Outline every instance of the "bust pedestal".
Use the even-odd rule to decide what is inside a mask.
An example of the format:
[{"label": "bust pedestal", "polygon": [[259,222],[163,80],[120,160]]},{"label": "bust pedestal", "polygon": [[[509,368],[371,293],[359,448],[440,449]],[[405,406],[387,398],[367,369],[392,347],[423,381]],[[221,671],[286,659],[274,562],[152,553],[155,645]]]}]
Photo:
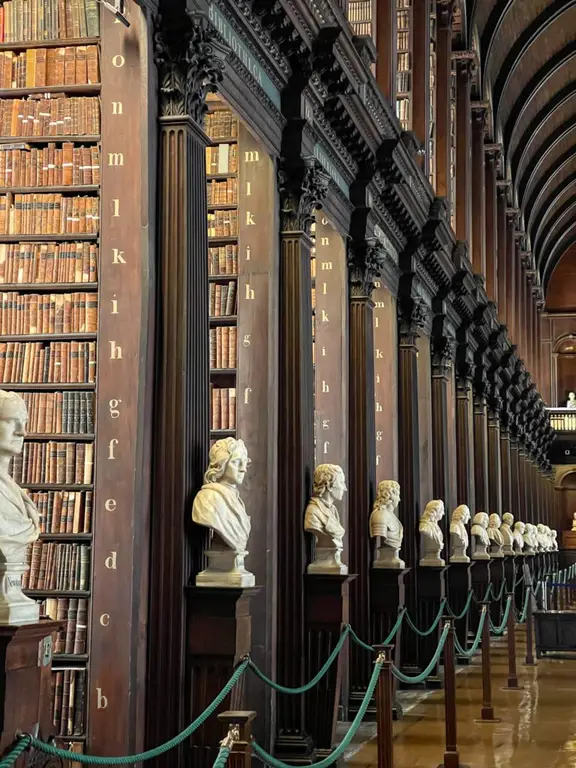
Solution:
[{"label": "bust pedestal", "polygon": [[22,593],[22,582],[24,574],[28,569],[25,560],[25,547],[22,547],[22,562],[0,562],[0,625],[21,625],[39,622],[39,604]]},{"label": "bust pedestal", "polygon": [[[467,601],[469,592],[472,587],[472,571],[475,566],[474,561],[468,564],[464,563],[451,563],[447,575],[447,595],[449,602],[451,608],[455,614],[461,613],[465,606]],[[455,621],[455,630],[460,643],[465,649],[468,638],[469,624],[469,618],[471,614],[475,609],[473,604],[464,617]],[[462,656],[457,656],[458,663],[463,665],[468,664],[470,660],[466,657]]]},{"label": "bust pedestal", "polygon": [[[236,587],[186,587],[186,666],[185,689],[189,695],[183,715],[185,721],[190,722],[200,715],[233,674],[234,668],[243,656],[251,651],[251,599],[259,594],[261,587],[244,588]],[[202,768],[213,764],[219,749],[219,742],[222,737],[221,727],[214,715],[193,734],[188,743],[184,763]],[[242,678],[223,702],[218,711],[233,710],[243,710],[244,679]]]},{"label": "bust pedestal", "polygon": [[[373,629],[372,644],[380,644],[386,639],[396,622],[399,609],[405,606],[405,579],[411,569],[405,569],[373,567],[370,574],[371,624]],[[401,669],[402,625],[392,642],[394,649],[394,664]],[[402,710],[396,696],[397,681],[394,677],[393,718],[399,720],[402,716]]]},{"label": "bust pedestal", "polygon": [[[475,560],[472,572],[472,587],[477,602],[483,601],[487,589],[490,582],[491,574],[490,575],[491,568],[490,561],[482,560]],[[475,638],[479,623],[480,611],[477,605],[476,610],[472,609],[470,616],[469,631]]]},{"label": "bust pedestal", "polygon": [[[340,637],[343,625],[349,622],[349,583],[355,579],[357,575],[308,573],[304,576],[305,590],[306,646],[306,682],[314,676],[332,652]],[[338,718],[340,701],[348,701],[346,673],[346,652],[342,651],[321,682],[305,695],[306,731],[313,743],[314,753],[320,760],[325,757],[332,751]]]},{"label": "bust pedestal", "polygon": [[495,599],[501,592],[503,583],[505,579],[504,560],[500,558],[492,561],[490,573],[492,586],[491,607],[490,609],[492,622],[496,625],[500,625],[503,613],[502,608],[506,601],[506,589],[499,601]]},{"label": "bust pedestal", "polygon": [[[56,633],[61,627],[61,623],[47,619],[21,626],[0,626],[0,658],[4,659],[0,671],[0,712],[2,727],[0,738],[0,755],[14,742],[16,729],[36,734],[45,741],[53,735],[51,694],[52,686],[52,656]],[[31,755],[26,755],[15,764],[23,764],[31,759]],[[40,765],[50,759],[40,753]],[[38,753],[33,753],[35,757],[39,757]]]},{"label": "bust pedestal", "polygon": [[216,588],[221,587],[255,587],[255,576],[246,570],[244,563],[248,551],[237,552],[229,548],[210,548],[205,553],[208,560],[208,568],[198,574],[196,578],[196,585],[200,587]]},{"label": "bust pedestal", "polygon": [[[428,629],[437,615],[441,602],[446,595],[447,573],[452,566],[420,566],[417,571],[418,583],[418,615],[415,622],[420,629]],[[441,620],[437,625],[437,630],[424,637],[418,637],[419,653],[419,666],[423,669],[427,666],[436,651],[442,628]],[[438,666],[425,683],[426,687],[434,689],[441,688],[442,683],[438,673]]]}]

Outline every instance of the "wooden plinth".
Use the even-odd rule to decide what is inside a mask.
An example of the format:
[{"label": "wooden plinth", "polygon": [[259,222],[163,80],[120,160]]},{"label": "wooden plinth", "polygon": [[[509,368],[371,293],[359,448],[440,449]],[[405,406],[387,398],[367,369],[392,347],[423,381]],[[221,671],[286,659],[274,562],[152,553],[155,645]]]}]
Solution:
[{"label": "wooden plinth", "polygon": [[[439,567],[423,567],[419,566],[417,571],[418,587],[418,615],[415,622],[420,630],[425,630],[430,627],[437,615],[442,601],[446,595],[446,574],[449,570],[449,566]],[[438,646],[439,639],[442,629],[442,622],[438,622],[437,630],[424,637],[418,637],[419,653],[419,663],[423,670],[432,658]],[[425,684],[427,688],[441,688],[441,681],[437,668],[427,680]]]},{"label": "wooden plinth", "polygon": [[[306,644],[306,682],[318,672],[332,652],[340,637],[343,625],[349,622],[349,583],[357,577],[353,575],[334,575],[306,574],[305,579],[305,622]],[[347,647],[341,650],[339,656],[319,683],[305,695],[305,731],[312,740],[315,754],[319,760],[328,755],[333,748],[344,676],[347,671]],[[344,694],[343,701],[348,698]]]},{"label": "wooden plinth", "polygon": [[[475,560],[472,575],[472,588],[477,602],[483,600],[490,581],[490,560]],[[478,608],[473,608],[470,615],[469,630],[475,636],[478,629],[480,612]]]},{"label": "wooden plinth", "polygon": [[[399,610],[405,605],[405,579],[411,569],[392,569],[372,568],[370,576],[371,582],[371,608],[372,644],[381,644],[387,637],[396,623]],[[402,625],[392,643],[394,649],[393,654],[393,661],[397,668],[401,668]],[[396,696],[397,682],[394,678],[393,697],[393,717],[397,720],[402,717],[402,709]]]},{"label": "wooden plinth", "polygon": [[[36,734],[45,741],[54,734],[51,713],[51,676],[52,658],[56,632],[61,626],[60,621],[42,620],[33,624],[21,626],[0,626],[0,709],[1,717],[0,754],[4,753],[14,741],[17,730]],[[40,753],[35,758],[41,766],[49,758]],[[24,763],[25,758],[21,758],[16,765]]]},{"label": "wooden plinth", "polygon": [[[466,604],[469,592],[472,587],[472,572],[475,562],[468,563],[451,563],[447,575],[447,597],[451,610],[457,615],[462,612]],[[471,604],[470,608],[464,617],[455,621],[455,632],[462,647],[466,648],[467,641],[470,622],[470,617],[475,610],[475,606]],[[457,657],[458,664],[465,664],[469,663],[469,659],[463,656]]]},{"label": "wooden plinth", "polygon": [[[189,693],[187,723],[199,716],[227,683],[239,661],[251,651],[251,628],[250,599],[259,593],[261,587],[243,588],[188,587],[186,591],[187,614],[186,619],[186,689]],[[184,764],[207,768],[212,765],[216,757],[223,734],[222,725],[217,721],[216,714],[225,710],[243,710],[243,679],[241,679],[219,708],[191,738]]]}]

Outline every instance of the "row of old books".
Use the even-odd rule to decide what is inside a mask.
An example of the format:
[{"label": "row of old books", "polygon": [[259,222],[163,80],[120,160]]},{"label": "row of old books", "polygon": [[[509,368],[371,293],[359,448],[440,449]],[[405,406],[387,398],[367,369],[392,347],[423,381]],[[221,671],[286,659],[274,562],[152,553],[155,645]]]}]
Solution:
[{"label": "row of old books", "polygon": [[27,558],[30,569],[24,574],[22,588],[28,590],[86,591],[90,589],[90,545],[86,544],[37,541],[28,547]]},{"label": "row of old books", "polygon": [[37,491],[28,493],[36,505],[40,516],[40,533],[45,534],[82,534],[91,532],[91,525],[93,498],[93,491]]},{"label": "row of old books", "polygon": [[23,99],[3,99],[0,103],[0,135],[6,137],[23,138],[30,137],[91,136],[100,134],[100,102],[98,97],[67,97],[62,94],[52,94],[51,98],[34,96]]},{"label": "row of old books", "polygon": [[[56,733],[61,737],[83,736],[85,727],[85,704],[87,680],[86,681],[87,672],[83,669],[66,669],[55,671],[54,701],[53,708],[53,725]],[[80,744],[75,750],[78,754],[83,751]]]},{"label": "row of old books", "polygon": [[238,135],[238,120],[230,110],[214,110],[216,111],[206,113],[204,120],[204,125],[205,131],[210,138],[214,140],[227,139],[236,139]]},{"label": "row of old books", "polygon": [[16,194],[0,195],[0,234],[41,234],[96,234],[99,228],[99,197],[67,197],[55,193],[53,194]]},{"label": "row of old books", "polygon": [[410,105],[410,98],[403,98],[401,99],[397,99],[397,110],[396,108],[398,118],[404,129],[409,123],[411,114]]},{"label": "row of old books", "polygon": [[236,430],[236,388],[212,388],[211,407],[212,421],[211,430]]},{"label": "row of old books", "polygon": [[0,150],[0,187],[33,187],[87,185],[96,185],[100,183],[100,151],[98,146],[76,146],[69,142],[64,142],[61,148],[57,148],[56,143],[52,142],[43,148],[8,149]]},{"label": "row of old books", "polygon": [[214,276],[219,276],[234,275],[238,273],[238,244],[228,244],[228,245],[216,247],[210,247],[208,253],[209,262],[208,260],[209,275]]},{"label": "row of old books", "polygon": [[349,0],[347,11],[348,20],[352,23],[360,21],[371,21],[372,17],[372,0]]},{"label": "row of old books", "polygon": [[4,0],[0,16],[0,42],[41,41],[48,41],[60,39],[73,39],[85,37],[97,37],[100,33],[98,0]]},{"label": "row of old books", "polygon": [[225,284],[216,283],[214,282],[210,283],[209,298],[209,315],[212,317],[219,317],[235,315],[236,311],[237,285],[235,279]]},{"label": "row of old books", "polygon": [[238,235],[238,210],[224,210],[220,211],[209,212],[207,217],[208,221],[208,237],[230,237]]},{"label": "row of old books", "polygon": [[27,432],[35,434],[67,434],[84,435],[94,433],[94,392],[32,392],[21,394],[27,406],[28,413]]},{"label": "row of old books", "polygon": [[83,293],[25,294],[14,292],[2,292],[0,296],[0,334],[5,335],[25,335],[75,333],[93,333],[97,331],[98,311],[98,296],[96,292]]},{"label": "row of old books", "polygon": [[400,72],[397,72],[396,79],[397,77],[397,93],[407,93],[411,91],[411,73],[408,71],[404,71]]},{"label": "row of old books", "polygon": [[207,201],[208,205],[223,205],[228,204],[233,205],[238,203],[238,179],[234,177],[221,181],[212,180],[207,183]]},{"label": "row of old books", "polygon": [[3,383],[86,384],[96,383],[96,342],[70,341],[72,342],[36,342],[32,343],[18,342],[0,342],[0,379]]},{"label": "row of old books", "polygon": [[88,485],[92,483],[93,477],[93,465],[94,443],[80,443],[59,441],[35,442],[30,441],[25,443],[21,454],[14,457],[12,461],[12,475],[15,481],[24,485],[35,484],[75,484]]},{"label": "row of old books", "polygon": [[54,648],[54,654],[86,654],[87,642],[88,608],[88,598],[48,598],[41,604],[41,615],[60,622],[63,628],[57,632]]},{"label": "row of old books", "polygon": [[31,242],[0,244],[0,285],[6,283],[16,284],[75,283],[95,283],[97,279],[98,246],[94,243],[85,242],[43,243]]},{"label": "row of old books", "polygon": [[206,171],[208,175],[235,173],[238,171],[238,149],[237,144],[223,144],[206,148]]},{"label": "row of old books", "polygon": [[237,328],[233,326],[229,327],[221,327],[210,330],[210,369],[225,369],[236,368],[237,364]]},{"label": "row of old books", "polygon": [[0,52],[0,89],[20,89],[59,86],[91,84],[99,83],[98,45],[83,46],[79,45],[56,48],[32,48],[20,53],[9,51]]}]

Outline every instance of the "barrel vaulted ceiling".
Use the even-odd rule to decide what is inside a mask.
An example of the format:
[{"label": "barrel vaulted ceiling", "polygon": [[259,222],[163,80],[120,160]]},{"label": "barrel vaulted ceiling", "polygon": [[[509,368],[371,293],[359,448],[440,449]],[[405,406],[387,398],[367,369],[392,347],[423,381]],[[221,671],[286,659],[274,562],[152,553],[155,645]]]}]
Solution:
[{"label": "barrel vaulted ceiling", "polygon": [[480,69],[476,82],[480,90],[475,97],[490,103],[492,140],[503,145],[503,175],[512,181],[510,206],[520,210],[520,227],[525,233],[525,248],[532,253],[545,290],[553,270],[562,256],[576,241],[576,0],[467,0],[466,15],[468,46],[476,48],[479,55]]}]

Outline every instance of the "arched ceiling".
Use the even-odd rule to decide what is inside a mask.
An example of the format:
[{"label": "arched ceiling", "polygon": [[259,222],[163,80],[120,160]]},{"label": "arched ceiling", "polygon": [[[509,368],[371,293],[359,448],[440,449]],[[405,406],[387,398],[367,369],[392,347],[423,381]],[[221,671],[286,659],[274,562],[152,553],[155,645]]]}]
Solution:
[{"label": "arched ceiling", "polygon": [[482,98],[492,102],[494,139],[504,145],[504,172],[511,182],[509,206],[520,209],[522,226],[526,236],[526,249],[532,252],[545,290],[553,270],[563,255],[576,241],[576,0],[467,0],[468,40],[475,38],[480,41],[481,80],[484,91]]}]

